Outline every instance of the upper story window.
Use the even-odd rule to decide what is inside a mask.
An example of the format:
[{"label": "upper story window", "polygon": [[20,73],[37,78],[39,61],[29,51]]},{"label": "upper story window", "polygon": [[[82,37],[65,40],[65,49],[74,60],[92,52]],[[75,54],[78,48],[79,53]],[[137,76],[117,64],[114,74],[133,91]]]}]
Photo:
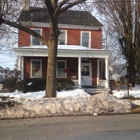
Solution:
[{"label": "upper story window", "polygon": [[65,30],[60,30],[60,34],[58,38],[58,45],[63,45],[67,44],[67,31]]},{"label": "upper story window", "polygon": [[[38,39],[33,36],[31,36],[31,45],[41,45],[41,43]],[[36,32],[41,35],[41,29],[31,29],[34,30]]]},{"label": "upper story window", "polygon": [[90,47],[91,41],[91,36],[90,32],[84,31],[82,31],[81,34],[81,46],[88,47]]}]

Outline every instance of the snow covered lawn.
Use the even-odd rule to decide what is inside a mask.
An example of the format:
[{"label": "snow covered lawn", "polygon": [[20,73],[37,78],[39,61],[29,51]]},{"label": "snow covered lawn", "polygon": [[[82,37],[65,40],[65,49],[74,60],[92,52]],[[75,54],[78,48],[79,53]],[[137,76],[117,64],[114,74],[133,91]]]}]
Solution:
[{"label": "snow covered lawn", "polygon": [[[69,115],[96,115],[100,114],[119,113],[124,113],[131,112],[131,105],[132,105],[130,101],[120,99],[118,98],[126,97],[127,95],[126,91],[119,91],[121,92],[114,91],[114,96],[109,94],[110,93],[102,93],[92,96],[91,96],[82,89],[76,89],[76,90],[57,92],[57,98],[43,98],[45,94],[45,91],[36,92],[28,93],[25,94],[21,92],[5,93],[0,93],[1,97],[10,97],[5,99],[3,98],[0,98],[0,103],[6,103],[10,102],[10,105],[6,104],[4,105],[6,106],[0,106],[0,119],[9,118],[17,118],[38,117],[48,116]],[[132,91],[130,91],[130,95],[140,97],[140,87],[139,89],[135,89]]]}]

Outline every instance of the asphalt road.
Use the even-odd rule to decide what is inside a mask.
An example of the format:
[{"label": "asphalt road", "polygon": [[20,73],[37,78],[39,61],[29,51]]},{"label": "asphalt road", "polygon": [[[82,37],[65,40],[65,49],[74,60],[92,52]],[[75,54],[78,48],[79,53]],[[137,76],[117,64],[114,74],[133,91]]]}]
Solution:
[{"label": "asphalt road", "polygon": [[125,115],[120,115],[98,116],[74,116],[54,117],[36,118],[24,119],[4,120],[0,120],[0,140],[140,140],[140,114],[129,114]]}]

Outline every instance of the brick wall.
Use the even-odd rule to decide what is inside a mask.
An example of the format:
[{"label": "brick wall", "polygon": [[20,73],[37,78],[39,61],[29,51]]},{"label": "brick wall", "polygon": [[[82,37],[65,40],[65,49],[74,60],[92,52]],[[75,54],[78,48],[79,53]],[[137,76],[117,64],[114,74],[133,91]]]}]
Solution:
[{"label": "brick wall", "polygon": [[[30,78],[30,61],[31,59],[35,59],[42,60],[42,77],[45,78],[46,78],[47,61],[47,58],[43,57],[25,57],[24,60],[24,79],[26,79]],[[67,62],[67,77],[68,79],[72,79],[72,76],[76,76],[77,80],[78,78],[78,58],[57,58],[57,60],[66,60]],[[97,59],[93,58],[91,59],[90,59],[92,63],[92,84],[93,86],[97,86]]]},{"label": "brick wall", "polygon": [[[62,28],[59,30],[67,30],[67,45],[80,45],[80,30],[76,29],[70,29]],[[101,46],[102,42],[102,34],[101,30],[95,30],[91,31],[91,47],[93,48],[100,49],[102,45]],[[28,46],[30,46],[30,35],[27,33],[19,30],[19,47]],[[50,29],[46,27],[44,28],[42,28],[42,35],[47,39],[49,37],[49,33]],[[85,30],[88,31],[90,30]],[[83,31],[82,29],[81,31]]]}]

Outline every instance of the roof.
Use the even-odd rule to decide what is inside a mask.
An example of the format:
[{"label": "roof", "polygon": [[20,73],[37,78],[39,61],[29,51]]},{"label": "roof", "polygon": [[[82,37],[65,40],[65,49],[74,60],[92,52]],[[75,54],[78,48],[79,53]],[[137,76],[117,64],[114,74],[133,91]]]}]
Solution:
[{"label": "roof", "polygon": [[[65,24],[78,25],[95,26],[102,26],[102,24],[90,13],[86,11],[66,10],[68,11],[65,11],[59,15],[59,21],[58,19],[59,24]],[[21,13],[20,18],[19,16],[19,21],[29,21],[36,22],[49,23],[49,16],[48,12],[46,8],[32,7],[31,6],[29,11],[24,11],[24,9]]]},{"label": "roof", "polygon": [[[58,45],[58,50],[84,50],[82,51],[88,50],[86,51],[95,50],[104,50],[102,49],[98,49],[85,47],[77,45]],[[21,48],[32,49],[30,48],[35,49],[39,48],[42,49],[48,49],[46,45],[33,45],[35,46],[30,46],[18,47]]]},{"label": "roof", "polygon": [[[96,49],[88,48],[80,46],[72,45],[58,45],[57,57],[73,57],[78,58],[76,57],[87,58],[108,58],[110,56],[111,52],[111,51],[104,50],[100,49]],[[35,56],[40,57],[44,57],[48,56],[48,50],[46,46],[42,45],[38,46],[29,46],[25,47],[27,46],[16,48],[14,48],[14,51],[20,56],[28,56],[37,57]]]},{"label": "roof", "polygon": [[3,69],[4,71],[4,68],[0,66],[1,71]]}]

